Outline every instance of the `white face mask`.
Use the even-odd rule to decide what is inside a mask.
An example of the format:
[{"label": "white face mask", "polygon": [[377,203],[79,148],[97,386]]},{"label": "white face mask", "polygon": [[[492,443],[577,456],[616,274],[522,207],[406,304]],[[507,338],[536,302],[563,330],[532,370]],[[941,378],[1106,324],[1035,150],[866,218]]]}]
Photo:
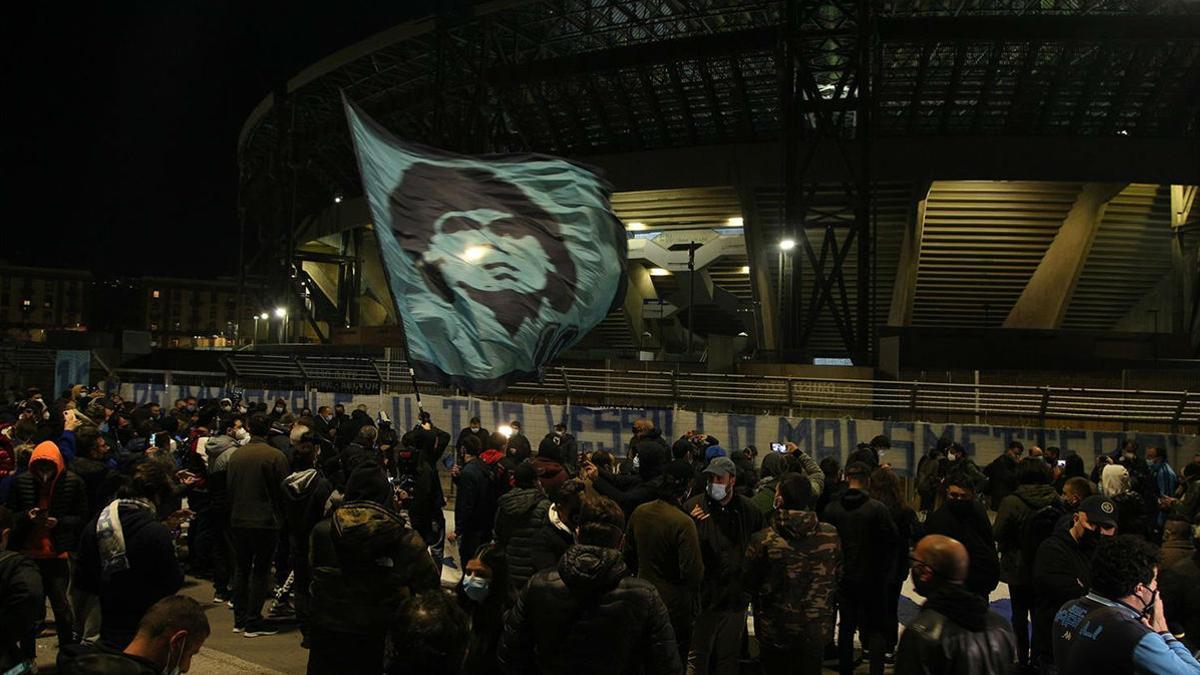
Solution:
[{"label": "white face mask", "polygon": [[243,445],[247,443],[250,439],[250,435],[248,431],[244,428],[239,428],[235,430],[234,437],[238,444]]},{"label": "white face mask", "polygon": [[715,501],[719,502],[723,502],[727,495],[727,488],[724,484],[716,483],[711,483],[708,487],[708,496]]},{"label": "white face mask", "polygon": [[172,665],[172,656],[175,652],[173,645],[169,649],[167,664],[163,671],[164,675],[179,675],[182,673],[181,666],[187,647],[186,637],[182,642],[181,647],[178,653],[178,657],[174,659],[174,665]]}]

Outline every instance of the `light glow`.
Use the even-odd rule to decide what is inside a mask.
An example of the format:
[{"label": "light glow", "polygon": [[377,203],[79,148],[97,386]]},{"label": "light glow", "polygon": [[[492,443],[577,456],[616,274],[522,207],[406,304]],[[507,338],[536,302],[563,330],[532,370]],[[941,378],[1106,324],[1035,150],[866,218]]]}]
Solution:
[{"label": "light glow", "polygon": [[487,254],[489,246],[473,246],[466,249],[463,254],[463,259],[469,262],[476,262],[483,258]]},{"label": "light glow", "polygon": [[642,231],[647,229],[647,224],[640,222],[631,222],[626,225],[627,231]]},{"label": "light glow", "polygon": [[512,435],[513,431],[511,426],[507,425],[502,425],[497,428],[497,433],[498,433],[506,438],[508,438]]},{"label": "light glow", "polygon": [[668,270],[661,268],[656,267],[648,269],[650,276],[667,276],[671,274]]},{"label": "light glow", "polygon": [[786,251],[793,250],[796,244],[795,240],[791,239],[783,239],[779,244],[780,249]]},{"label": "light glow", "polygon": [[278,318],[282,318],[287,315],[287,311],[284,307],[280,307],[275,309],[275,316]]},{"label": "light glow", "polygon": [[730,217],[727,222],[729,227],[744,227],[744,219],[741,217]]},{"label": "light glow", "polygon": [[747,266],[742,266],[740,270],[741,275],[742,274],[750,274],[750,268],[747,264]]}]

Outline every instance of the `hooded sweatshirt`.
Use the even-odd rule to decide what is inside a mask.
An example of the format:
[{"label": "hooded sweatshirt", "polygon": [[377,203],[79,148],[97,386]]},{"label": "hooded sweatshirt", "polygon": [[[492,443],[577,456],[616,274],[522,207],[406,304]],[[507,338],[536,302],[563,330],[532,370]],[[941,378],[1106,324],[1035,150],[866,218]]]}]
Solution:
[{"label": "hooded sweatshirt", "polygon": [[[33,558],[64,558],[76,548],[80,529],[87,514],[86,487],[77,475],[67,472],[60,450],[54,442],[44,441],[36,446],[30,458],[29,471],[18,476],[9,499],[9,506],[19,518],[11,547]],[[54,528],[47,527],[44,520],[32,521],[26,516],[33,507],[58,520]],[[55,470],[49,481],[43,482],[38,479],[36,469],[39,464],[49,462]]]},{"label": "hooded sweatshirt", "polygon": [[859,584],[882,587],[886,582],[895,554],[895,547],[900,545],[898,530],[886,506],[859,489],[850,488],[838,500],[830,503],[826,509],[825,520],[837,528],[843,552],[844,568],[842,579],[842,584]]}]

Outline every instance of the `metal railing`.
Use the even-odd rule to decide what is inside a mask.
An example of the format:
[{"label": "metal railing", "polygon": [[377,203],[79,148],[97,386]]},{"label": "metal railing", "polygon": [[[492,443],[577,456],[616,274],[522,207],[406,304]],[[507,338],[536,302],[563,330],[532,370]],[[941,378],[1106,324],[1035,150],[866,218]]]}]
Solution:
[{"label": "metal railing", "polygon": [[[657,370],[627,371],[572,367],[547,368],[541,383],[519,383],[511,386],[506,396],[564,399],[611,404],[681,405],[712,404],[725,409],[750,408],[839,411],[843,414],[867,414],[878,417],[894,417],[920,413],[986,417],[1001,416],[1034,420],[1071,419],[1151,422],[1175,426],[1200,424],[1200,392],[974,384],[742,375]],[[226,358],[232,377],[240,384],[272,387],[282,384],[296,384],[323,390],[357,392],[412,392],[413,385],[406,362],[367,358],[315,356],[279,357],[235,352]],[[419,382],[420,391],[448,395],[461,393],[427,382]]]},{"label": "metal railing", "polygon": [[[510,387],[504,398],[523,400],[563,400],[580,404],[658,407],[678,406],[753,413],[773,411],[792,416],[815,412],[829,416],[929,419],[939,416],[961,422],[984,422],[995,417],[1041,423],[1048,419],[1154,423],[1173,427],[1200,425],[1200,386],[1193,390],[1141,390],[1076,387],[978,384],[746,375],[660,370],[633,371],[575,367],[553,367],[546,370],[542,382],[520,382]],[[305,389],[349,393],[410,393],[414,387],[407,362],[361,356],[295,355],[232,352],[220,359],[225,372],[154,371],[114,368],[115,375],[130,381],[224,381],[230,385],[269,389]],[[0,370],[53,371],[55,351],[50,349],[0,350]],[[430,382],[416,383],[423,393],[446,395],[463,394]]]}]

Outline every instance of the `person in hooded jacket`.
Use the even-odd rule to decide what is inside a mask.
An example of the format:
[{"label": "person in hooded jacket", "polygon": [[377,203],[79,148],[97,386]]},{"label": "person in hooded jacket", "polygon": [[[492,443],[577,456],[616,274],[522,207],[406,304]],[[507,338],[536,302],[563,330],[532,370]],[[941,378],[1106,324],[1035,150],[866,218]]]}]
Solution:
[{"label": "person in hooded jacket", "polygon": [[[74,632],[74,616],[68,595],[70,574],[69,555],[77,549],[81,532],[88,512],[86,486],[76,474],[67,470],[58,446],[51,441],[43,441],[35,447],[30,459],[29,470],[17,477],[9,495],[7,507],[14,513],[16,521],[9,547],[35,560],[42,579],[43,587],[54,613],[60,647],[78,642]],[[24,644],[26,655],[32,657],[34,644],[32,636]]]},{"label": "person in hooded jacket", "polygon": [[116,463],[109,455],[107,441],[95,425],[85,425],[77,429],[75,435],[77,457],[68,467],[85,482],[89,507],[88,520],[95,518],[114,496],[121,483],[120,477],[116,470]]},{"label": "person in hooded jacket", "polygon": [[315,432],[307,432],[296,445],[292,463],[293,472],[285,478],[282,486],[284,519],[289,537],[289,546],[294,576],[295,604],[296,615],[304,641],[307,641],[311,603],[310,587],[312,574],[309,558],[309,543],[312,530],[326,515],[325,507],[333,491],[333,486],[315,466],[318,443]]},{"label": "person in hooded jacket", "polygon": [[780,453],[772,452],[764,456],[759,470],[761,476],[751,500],[763,514],[764,518],[769,518],[775,509],[776,489],[780,478],[789,472],[791,467],[786,456]]},{"label": "person in hooded jacket", "polygon": [[558,442],[562,440],[550,434],[540,442],[538,455],[530,461],[536,472],[538,482],[544,492],[549,495],[556,491],[561,484],[570,477],[563,460],[562,449]]},{"label": "person in hooded jacket", "polygon": [[900,544],[894,548],[894,561],[889,571],[887,587],[887,605],[884,626],[885,649],[884,660],[886,664],[894,664],[894,654],[898,639],[898,612],[902,586],[909,572],[909,549],[914,540],[914,534],[918,525],[916,513],[908,504],[899,478],[893,470],[884,466],[872,470],[869,495],[886,506],[896,527]]},{"label": "person in hooded jacket", "polygon": [[160,599],[173,595],[182,587],[184,576],[176,557],[170,529],[161,522],[173,492],[171,477],[160,463],[144,461],[138,465],[129,481],[117,492],[117,499],[105,507],[83,530],[78,569],[75,580],[81,589],[98,596],[101,610],[100,639],[106,646],[119,650],[124,649],[136,634],[139,622],[146,611]]},{"label": "person in hooded jacket", "polygon": [[[436,544],[438,535],[435,516],[441,513],[441,509],[445,505],[434,469],[421,459],[420,452],[417,448],[406,446],[395,452],[394,475],[393,481],[402,510],[407,513],[410,524],[428,544]],[[435,559],[441,561],[440,552],[434,550]]]},{"label": "person in hooded jacket", "polygon": [[641,419],[633,422],[633,436],[629,444],[628,456],[632,459],[637,459],[639,464],[649,459],[660,467],[664,466],[670,461],[672,456],[670,448],[662,437],[660,430],[656,428],[650,419]]},{"label": "person in hooded jacket", "polygon": [[231,585],[233,573],[233,540],[230,525],[230,507],[227,477],[228,466],[238,449],[249,441],[250,435],[244,425],[245,419],[239,416],[218,418],[217,428],[221,429],[221,433],[208,437],[204,443],[204,453],[207,459],[208,473],[206,484],[209,494],[208,508],[197,513],[197,519],[205,521],[201,526],[211,534],[212,554],[214,602],[229,602],[232,597]]},{"label": "person in hooded jacket", "polygon": [[954,471],[943,482],[944,498],[942,506],[928,516],[925,523],[923,534],[941,534],[960,542],[966,547],[971,557],[971,565],[965,587],[985,598],[997,587],[1000,577],[1000,563],[993,529],[985,508],[976,498],[973,479],[965,472]]},{"label": "person in hooded jacket", "polygon": [[679,675],[682,667],[667,609],[650,582],[631,576],[619,550],[625,527],[624,513],[614,501],[598,496],[584,498],[577,524],[577,542],[563,557],[556,568],[536,573],[508,614],[496,657],[503,669],[513,675],[540,673],[547,675],[603,675],[637,673],[648,675]]},{"label": "person in hooded jacket", "polygon": [[839,499],[830,503],[825,510],[824,520],[836,528],[841,542],[844,562],[842,578],[838,589],[840,621],[837,640],[840,671],[845,675],[853,672],[853,638],[856,631],[861,632],[861,641],[868,652],[872,674],[883,673],[885,638],[884,633],[887,609],[886,586],[900,540],[896,526],[887,507],[869,496],[871,467],[858,461],[847,465],[845,472],[848,488]]},{"label": "person in hooded jacket", "polygon": [[461,453],[468,436],[473,436],[477,438],[481,446],[486,446],[489,439],[490,433],[486,428],[482,427],[481,421],[479,417],[472,417],[469,421],[468,426],[461,429],[459,434],[455,443],[456,456],[456,460],[461,461]]},{"label": "person in hooded jacket", "polygon": [[701,587],[700,610],[693,627],[692,641],[688,657],[688,675],[713,673],[717,675],[736,673],[749,598],[742,586],[742,574],[746,549],[753,534],[764,527],[763,516],[750,500],[736,493],[736,467],[728,457],[715,457],[704,471],[708,481],[705,493],[693,497],[684,504],[684,509],[695,521],[699,538],[704,568],[704,580]]},{"label": "person in hooded jacket", "polygon": [[520,421],[514,420],[509,424],[511,432],[506,442],[506,448],[510,456],[516,456],[519,461],[524,461],[532,456],[532,446],[527,436],[522,433],[522,427]]},{"label": "person in hooded jacket", "polygon": [[1004,619],[989,609],[987,601],[964,587],[970,556],[961,542],[939,535],[928,535],[918,542],[912,557],[912,576],[915,590],[927,599],[916,618],[905,629],[897,651],[895,674],[900,675],[1007,675],[1014,672],[1016,657],[1016,641],[1011,629]]},{"label": "person in hooded jacket", "polygon": [[1043,460],[1030,456],[1020,462],[1017,469],[1017,486],[1014,492],[1002,499],[993,526],[993,530],[1000,553],[1000,580],[1008,584],[1012,610],[1012,626],[1016,635],[1019,664],[1023,667],[1029,666],[1029,619],[1034,610],[1034,596],[1032,574],[1034,560],[1026,560],[1031,544],[1024,539],[1028,518],[1040,510],[1060,503],[1059,496],[1050,485],[1051,469]]},{"label": "person in hooded jacket", "polygon": [[558,458],[566,470],[568,476],[577,476],[579,472],[579,455],[578,444],[575,436],[567,431],[566,425],[559,423],[554,425],[553,430],[544,437],[543,442],[548,439],[559,447]]},{"label": "person in hooded jacket", "polygon": [[498,500],[494,530],[495,542],[505,553],[509,570],[509,582],[514,592],[519,592],[536,571],[533,562],[533,540],[542,527],[548,522],[549,501],[538,483],[537,472],[531,463],[519,465],[515,472],[515,487]]},{"label": "person in hooded jacket", "polygon": [[775,509],[768,527],[753,536],[747,550],[743,582],[754,604],[755,636],[759,644],[759,660],[766,675],[797,673],[820,675],[824,646],[833,639],[838,581],[843,567],[840,541],[835,526],[820,522],[810,507],[814,501],[811,483],[801,474],[786,473],[776,483]]},{"label": "person in hooded jacket", "polygon": [[392,617],[404,599],[424,590],[436,590],[440,584],[438,571],[420,535],[407,527],[399,512],[394,490],[379,464],[369,463],[357,466],[347,481],[345,500],[329,518],[321,521],[313,529],[310,540],[312,609],[309,634],[310,650],[307,671],[310,675],[379,673],[383,671],[386,635]]},{"label": "person in hooded jacket", "polygon": [[629,520],[623,551],[627,565],[640,578],[654,584],[668,611],[682,659],[686,660],[690,647],[692,628],[696,614],[700,588],[704,578],[704,566],[696,524],[682,508],[690,495],[693,475],[690,465],[682,460],[668,464],[658,485],[658,498],[636,508]]}]

